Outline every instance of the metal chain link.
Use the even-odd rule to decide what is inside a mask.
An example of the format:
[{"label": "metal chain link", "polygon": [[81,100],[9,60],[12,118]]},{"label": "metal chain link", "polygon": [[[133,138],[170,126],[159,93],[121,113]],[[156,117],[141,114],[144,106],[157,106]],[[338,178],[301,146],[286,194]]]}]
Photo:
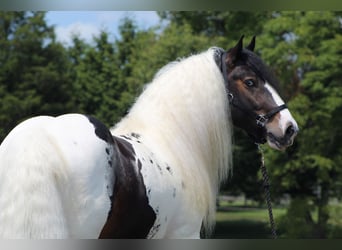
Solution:
[{"label": "metal chain link", "polygon": [[261,155],[261,169],[263,180],[263,184],[265,195],[268,211],[270,224],[271,228],[271,231],[273,239],[277,239],[277,235],[276,228],[273,216],[271,200],[270,192],[270,188],[269,179],[266,167],[265,166],[264,156],[262,147],[258,144],[258,148]]}]

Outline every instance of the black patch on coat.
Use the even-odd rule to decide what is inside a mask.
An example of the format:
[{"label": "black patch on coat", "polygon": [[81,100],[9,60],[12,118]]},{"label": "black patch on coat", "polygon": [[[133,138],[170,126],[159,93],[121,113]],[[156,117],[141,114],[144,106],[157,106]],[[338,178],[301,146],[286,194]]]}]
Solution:
[{"label": "black patch on coat", "polygon": [[172,175],[173,173],[171,168],[168,164],[166,168],[168,172]]},{"label": "black patch on coat", "polygon": [[141,138],[140,137],[140,134],[132,132],[131,135],[133,137],[137,139]]},{"label": "black patch on coat", "polygon": [[137,162],[138,166],[139,171],[140,171],[142,167],[142,164],[139,158],[138,160],[138,164]]},{"label": "black patch on coat", "polygon": [[95,129],[95,133],[97,136],[98,137],[108,143],[113,144],[113,138],[109,130],[102,122],[95,118],[91,116],[87,116],[86,114],[86,116],[88,119],[93,125]]},{"label": "black patch on coat", "polygon": [[[109,213],[107,221],[103,228],[99,237],[104,238],[146,238],[148,234],[153,226],[156,219],[156,215],[153,209],[149,204],[146,189],[140,169],[137,173],[135,169],[136,159],[135,152],[131,144],[127,141],[119,137],[114,137],[115,144],[114,149],[117,150],[119,156],[117,161],[114,166],[115,182],[113,191],[111,210]],[[139,160],[138,164],[141,168],[141,163]]]},{"label": "black patch on coat", "polygon": [[157,168],[158,168],[161,174],[162,174],[162,169],[160,165],[158,164],[157,163]]}]

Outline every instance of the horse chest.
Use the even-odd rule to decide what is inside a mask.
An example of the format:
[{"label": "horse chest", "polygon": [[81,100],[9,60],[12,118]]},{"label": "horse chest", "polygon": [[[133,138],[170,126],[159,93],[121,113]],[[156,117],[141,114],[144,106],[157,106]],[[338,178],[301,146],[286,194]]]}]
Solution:
[{"label": "horse chest", "polygon": [[119,155],[119,159],[115,167],[115,184],[112,198],[112,205],[107,222],[104,227],[99,238],[159,238],[164,236],[169,224],[171,218],[174,214],[178,201],[177,197],[179,189],[173,170],[167,163],[160,162],[140,141],[138,135],[134,134],[130,136],[114,137]]}]

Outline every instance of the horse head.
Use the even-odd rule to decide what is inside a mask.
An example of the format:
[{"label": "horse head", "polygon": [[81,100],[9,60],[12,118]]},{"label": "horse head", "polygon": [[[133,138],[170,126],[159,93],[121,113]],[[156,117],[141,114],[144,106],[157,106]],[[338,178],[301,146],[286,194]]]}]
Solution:
[{"label": "horse head", "polygon": [[234,125],[241,128],[247,132],[254,140],[258,144],[267,142],[271,147],[279,150],[283,150],[292,144],[295,137],[298,132],[298,126],[288,109],[286,105],[276,90],[277,80],[262,60],[253,52],[255,45],[255,37],[253,37],[249,45],[243,49],[243,35],[235,46],[222,54],[220,62],[231,107],[232,120]]}]

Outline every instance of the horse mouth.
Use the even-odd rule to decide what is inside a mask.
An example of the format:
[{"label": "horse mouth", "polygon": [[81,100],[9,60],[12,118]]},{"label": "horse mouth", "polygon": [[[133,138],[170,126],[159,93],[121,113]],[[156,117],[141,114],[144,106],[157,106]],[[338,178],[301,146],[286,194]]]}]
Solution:
[{"label": "horse mouth", "polygon": [[267,140],[270,147],[280,151],[284,151],[286,148],[292,145],[294,140],[294,136],[293,136],[289,138],[285,136],[285,137],[280,138],[271,133],[267,133]]}]

